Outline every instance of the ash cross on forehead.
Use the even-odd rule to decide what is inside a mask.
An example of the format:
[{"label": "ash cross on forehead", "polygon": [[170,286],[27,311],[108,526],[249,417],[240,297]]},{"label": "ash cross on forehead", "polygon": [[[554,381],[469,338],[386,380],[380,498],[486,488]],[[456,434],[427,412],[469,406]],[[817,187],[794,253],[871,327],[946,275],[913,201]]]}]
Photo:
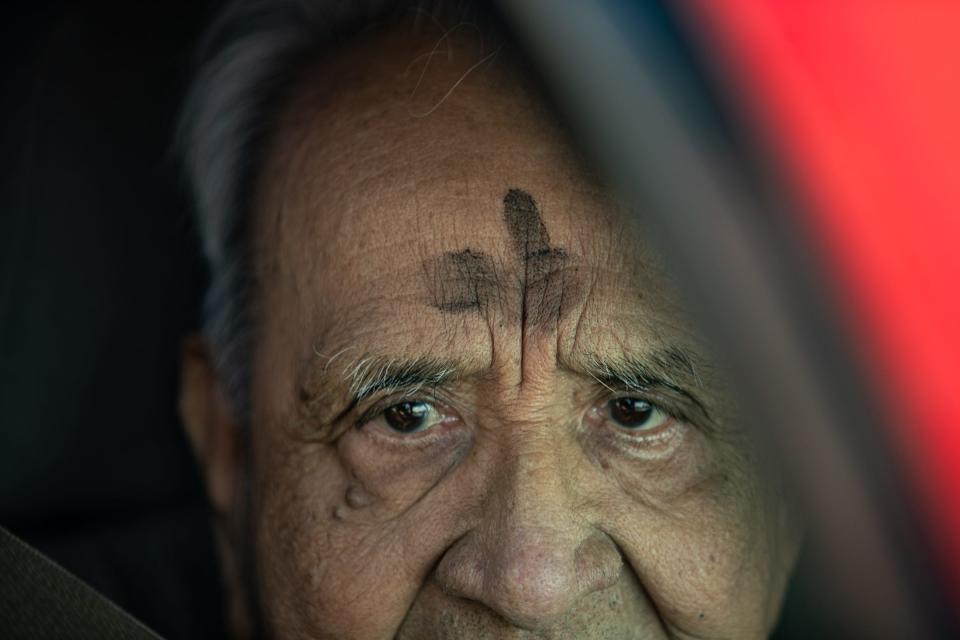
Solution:
[{"label": "ash cross on forehead", "polygon": [[436,256],[423,262],[429,305],[447,314],[477,313],[486,314],[498,307],[506,320],[524,327],[543,326],[557,321],[580,300],[583,289],[577,276],[576,261],[564,248],[550,246],[550,237],[535,200],[523,190],[512,187],[503,198],[503,220],[512,244],[513,264],[499,269],[496,261],[487,253],[471,248]]}]

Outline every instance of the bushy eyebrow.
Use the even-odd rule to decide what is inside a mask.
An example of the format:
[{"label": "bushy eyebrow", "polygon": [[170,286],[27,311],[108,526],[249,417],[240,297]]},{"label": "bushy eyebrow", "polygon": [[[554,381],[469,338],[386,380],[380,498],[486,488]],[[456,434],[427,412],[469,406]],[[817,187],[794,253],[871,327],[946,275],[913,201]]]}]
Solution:
[{"label": "bushy eyebrow", "polygon": [[356,361],[347,371],[348,393],[353,405],[379,392],[386,390],[402,390],[411,394],[415,394],[425,387],[438,387],[459,372],[454,363],[432,358],[415,358],[411,360],[377,356],[365,356]]},{"label": "bushy eyebrow", "polygon": [[672,346],[639,356],[630,355],[617,358],[610,358],[591,354],[584,358],[583,370],[598,382],[612,390],[623,390],[643,392],[654,391],[658,389],[670,391],[692,405],[709,421],[713,421],[706,406],[698,397],[695,390],[704,387],[698,371],[697,358],[687,351],[678,347]]},{"label": "bushy eyebrow", "polygon": [[338,392],[321,394],[318,398],[315,390],[302,389],[301,398],[309,405],[323,399],[328,402],[338,397],[345,402],[330,422],[337,423],[364,400],[382,392],[398,392],[406,396],[413,396],[426,389],[435,389],[455,378],[470,374],[476,367],[470,367],[466,364],[434,357],[407,357],[365,354],[351,361],[338,371],[330,369],[329,365],[323,367],[324,386],[329,385],[328,389],[339,388]]}]

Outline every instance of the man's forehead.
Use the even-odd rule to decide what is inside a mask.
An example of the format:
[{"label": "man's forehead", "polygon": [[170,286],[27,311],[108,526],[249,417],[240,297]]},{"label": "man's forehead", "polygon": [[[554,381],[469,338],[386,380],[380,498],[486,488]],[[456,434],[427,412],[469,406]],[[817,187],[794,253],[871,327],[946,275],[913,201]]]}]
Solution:
[{"label": "man's forehead", "polygon": [[[635,314],[641,307],[648,315],[667,305],[666,286],[641,231],[583,167],[559,128],[527,92],[519,90],[494,68],[465,77],[444,67],[409,78],[405,70],[417,54],[416,44],[401,40],[384,44],[390,54],[368,62],[361,75],[342,96],[325,92],[323,99],[311,98],[310,83],[288,113],[268,160],[257,212],[266,253],[274,255],[282,282],[291,284],[307,315],[320,321],[317,334],[358,333],[424,325],[427,332],[439,322],[449,327],[472,316],[493,317],[504,325],[556,323],[591,301],[581,320]],[[443,97],[443,103],[425,117],[411,109],[410,85]],[[460,82],[451,94],[445,94],[453,82]]]}]

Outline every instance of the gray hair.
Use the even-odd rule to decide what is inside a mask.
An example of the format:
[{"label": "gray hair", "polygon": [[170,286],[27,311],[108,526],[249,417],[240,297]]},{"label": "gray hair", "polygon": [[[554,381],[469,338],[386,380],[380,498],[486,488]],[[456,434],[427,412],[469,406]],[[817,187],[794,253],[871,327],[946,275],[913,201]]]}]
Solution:
[{"label": "gray hair", "polygon": [[204,304],[204,332],[211,349],[214,365],[238,419],[248,418],[249,359],[255,324],[253,259],[249,228],[250,208],[262,155],[278,112],[305,64],[331,45],[371,24],[423,20],[458,22],[477,19],[475,2],[430,0],[234,0],[213,23],[200,48],[199,68],[187,97],[181,121],[180,140],[190,186],[193,192],[203,249],[210,271],[210,282]]}]

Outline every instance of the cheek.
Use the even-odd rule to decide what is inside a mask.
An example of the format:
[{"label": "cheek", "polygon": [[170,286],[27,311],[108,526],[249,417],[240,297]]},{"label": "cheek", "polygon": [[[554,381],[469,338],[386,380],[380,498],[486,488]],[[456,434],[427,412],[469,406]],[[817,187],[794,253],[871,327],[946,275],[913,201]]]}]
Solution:
[{"label": "cheek", "polygon": [[460,463],[470,450],[472,443],[470,432],[461,424],[450,426],[441,426],[430,430],[427,434],[414,437],[396,437],[372,426],[352,428],[339,439],[337,446],[340,459],[352,481],[342,507],[335,516],[345,521],[363,522],[372,524],[386,522],[400,517],[432,490]]},{"label": "cheek", "polygon": [[609,486],[604,498],[608,517],[606,528],[618,543],[668,626],[690,633],[732,635],[745,638],[763,637],[769,617],[769,605],[782,588],[780,577],[774,575],[776,545],[768,543],[778,530],[776,505],[769,503],[767,492],[758,491],[759,478],[747,466],[746,458],[734,449],[716,445],[698,431],[691,429],[645,457],[622,455],[601,444],[593,452],[603,468]]},{"label": "cheek", "polygon": [[453,438],[421,451],[396,451],[386,448],[354,428],[332,445],[312,445],[282,441],[255,443],[255,450],[271,452],[257,457],[254,501],[261,599],[269,626],[277,637],[296,636],[374,638],[391,636],[404,618],[430,567],[458,532],[450,530],[456,521],[436,489],[465,446]]},{"label": "cheek", "polygon": [[722,468],[714,459],[710,445],[702,433],[693,427],[672,420],[668,428],[647,438],[639,439],[609,425],[589,428],[581,435],[581,447],[602,472],[610,494],[609,501],[623,505],[618,511],[622,511],[624,507],[630,512],[638,505],[664,512],[675,511],[708,489],[710,483]]},{"label": "cheek", "polygon": [[326,594],[326,579],[337,574],[336,532],[330,525],[337,498],[347,488],[346,477],[341,471],[332,452],[322,447],[292,452],[273,450],[258,443],[252,448],[256,455],[251,516],[256,531],[254,543],[260,600],[267,626],[278,635],[307,635],[337,614]]}]

